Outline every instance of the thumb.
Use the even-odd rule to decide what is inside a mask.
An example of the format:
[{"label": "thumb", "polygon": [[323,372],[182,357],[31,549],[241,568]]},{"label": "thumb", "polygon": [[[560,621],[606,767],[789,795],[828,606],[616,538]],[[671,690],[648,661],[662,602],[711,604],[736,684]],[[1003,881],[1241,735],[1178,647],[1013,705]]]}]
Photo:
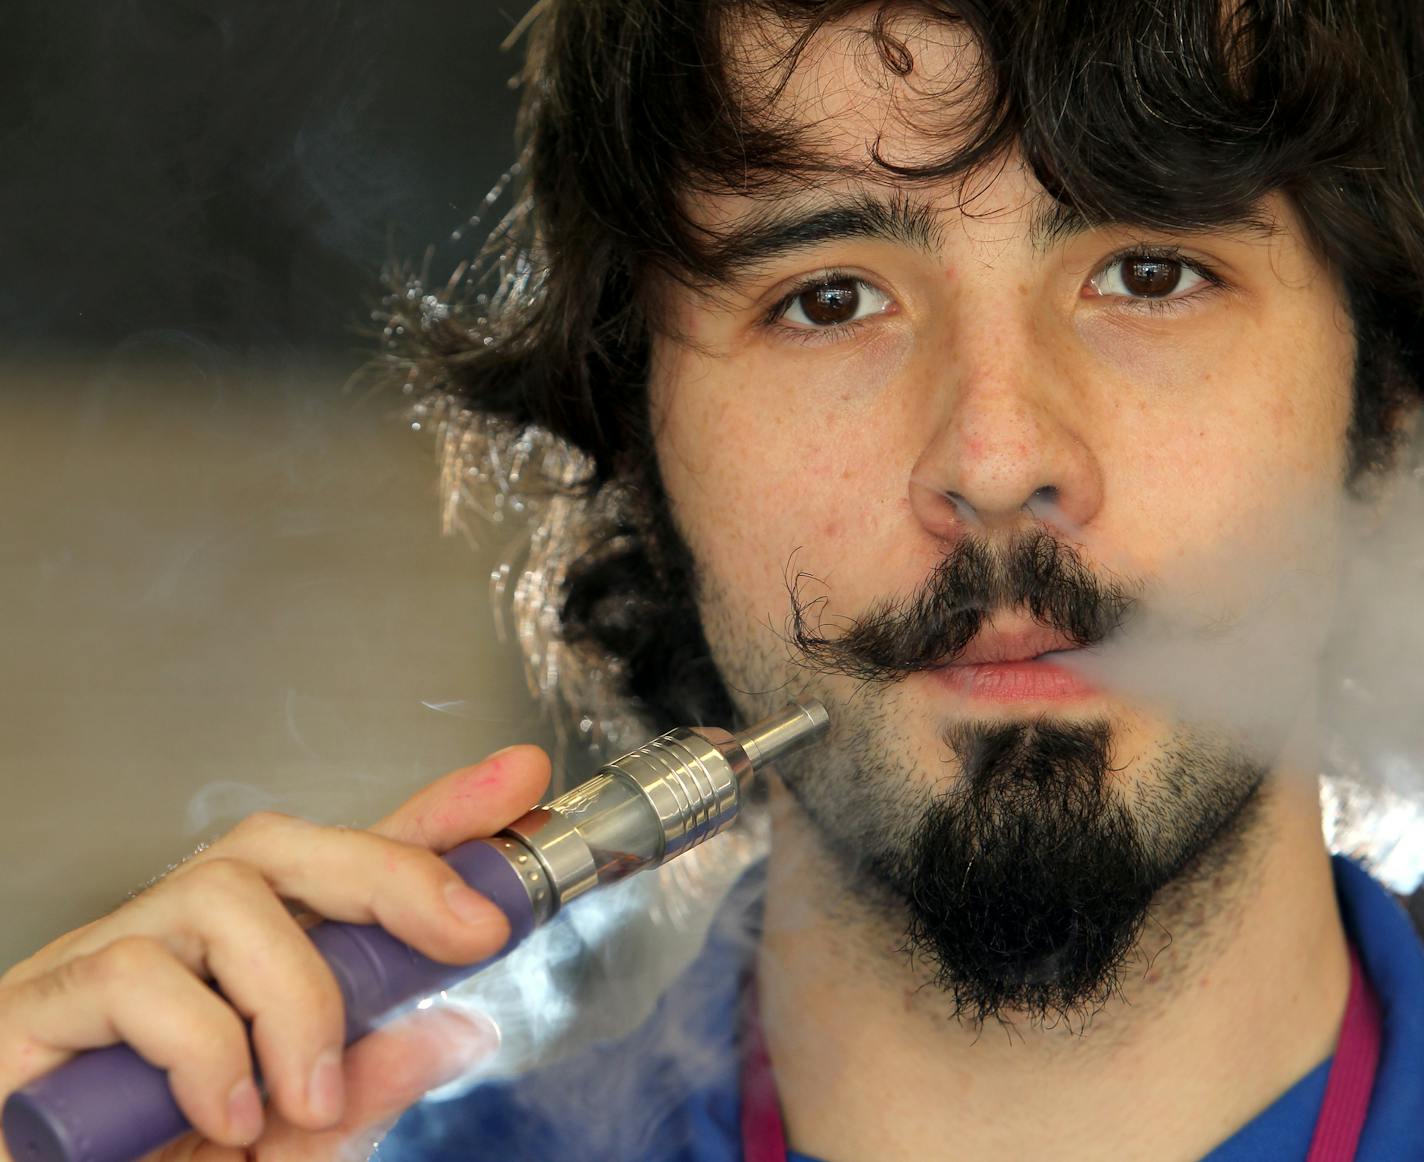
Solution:
[{"label": "thumb", "polygon": [[438,1008],[414,1013],[383,1026],[349,1047],[343,1060],[347,1097],[346,1112],[339,1127],[317,1133],[301,1130],[274,1116],[260,1142],[258,1156],[266,1162],[348,1162],[367,1158],[396,1119],[431,1090],[452,1082],[493,1056],[499,1046],[500,1034],[493,1022],[478,1014]]}]

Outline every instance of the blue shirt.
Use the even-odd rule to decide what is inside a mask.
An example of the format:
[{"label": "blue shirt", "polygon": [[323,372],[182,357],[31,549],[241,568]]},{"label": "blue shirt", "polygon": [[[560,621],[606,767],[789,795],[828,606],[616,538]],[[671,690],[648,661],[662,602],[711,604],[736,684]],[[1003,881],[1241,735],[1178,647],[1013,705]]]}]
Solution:
[{"label": "blue shirt", "polygon": [[[760,874],[748,874],[734,888],[714,925],[705,950],[662,1000],[651,1019],[626,1039],[590,1049],[516,1080],[483,1085],[454,1101],[423,1103],[405,1115],[376,1155],[385,1162],[729,1162],[740,1158],[740,1058],[737,1026],[750,956],[744,933],[754,931],[762,887]],[[1336,856],[1333,871],[1344,923],[1382,1006],[1382,1053],[1356,1162],[1424,1162],[1424,950],[1407,914],[1395,899],[1354,862]],[[1322,1100],[1331,1060],[1326,1059],[1202,1162],[1304,1162]],[[817,1162],[808,1156],[791,1154],[791,1162]]]}]

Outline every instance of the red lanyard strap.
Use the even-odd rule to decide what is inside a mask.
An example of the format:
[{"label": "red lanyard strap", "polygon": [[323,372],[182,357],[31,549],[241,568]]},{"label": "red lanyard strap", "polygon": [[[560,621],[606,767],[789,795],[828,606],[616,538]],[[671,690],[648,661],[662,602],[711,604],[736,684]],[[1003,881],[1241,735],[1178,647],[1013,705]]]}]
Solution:
[{"label": "red lanyard strap", "polygon": [[787,1162],[787,1149],[777,1090],[760,1022],[756,980],[748,980],[743,1011],[743,1052],[741,1086],[741,1130],[744,1162]]},{"label": "red lanyard strap", "polygon": [[1365,1122],[1378,1064],[1382,1034],[1379,1002],[1362,969],[1353,944],[1349,949],[1351,969],[1351,986],[1337,1047],[1327,1080],[1325,1093],[1306,1162],[1350,1162],[1355,1158],[1358,1142]]}]

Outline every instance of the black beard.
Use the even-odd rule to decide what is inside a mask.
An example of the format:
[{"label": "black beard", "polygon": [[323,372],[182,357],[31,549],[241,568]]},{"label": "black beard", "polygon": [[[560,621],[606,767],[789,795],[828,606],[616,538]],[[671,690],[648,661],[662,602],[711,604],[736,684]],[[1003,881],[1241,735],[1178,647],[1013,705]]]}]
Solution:
[{"label": "black beard", "polygon": [[1144,924],[1148,906],[1163,880],[1143,850],[1125,808],[1106,793],[1111,758],[1107,726],[1037,725],[957,726],[946,740],[961,765],[962,779],[953,790],[933,800],[896,858],[873,860],[873,871],[909,905],[908,947],[954,1000],[956,1014],[977,1022],[1013,1009],[1037,1019],[1101,1006],[1108,999]]},{"label": "black beard", "polygon": [[1106,723],[1080,725],[1040,721],[1032,724],[965,723],[952,727],[945,739],[962,770],[951,788],[912,807],[905,794],[888,790],[889,772],[877,772],[874,760],[857,770],[852,782],[828,786],[827,771],[811,767],[812,759],[782,765],[785,781],[817,827],[855,894],[905,914],[905,953],[953,1002],[952,1017],[976,1026],[988,1020],[1083,1026],[1117,992],[1160,893],[1218,875],[1239,856],[1266,769],[1215,739],[1179,733],[1164,759],[1146,773],[1132,807],[1112,784],[1111,729]]},{"label": "black beard", "polygon": [[962,782],[927,806],[900,861],[883,861],[875,870],[909,904],[908,947],[954,1001],[956,1014],[977,1022],[1017,1011],[1040,1025],[1053,1017],[1086,1020],[1116,992],[1156,898],[1168,885],[1217,865],[1261,784],[1265,772],[1239,757],[1196,750],[1194,768],[1158,771],[1160,792],[1144,794],[1141,807],[1153,818],[1144,829],[1111,786],[1110,730],[1107,725],[1039,724],[1029,725],[962,725],[946,738],[963,768]]},{"label": "black beard", "polygon": [[[1118,989],[1159,892],[1218,868],[1235,852],[1266,769],[1217,735],[1180,729],[1138,782],[1131,802],[1115,785],[1109,723],[967,722],[949,729],[944,739],[956,768],[949,790],[929,795],[885,762],[895,729],[872,712],[856,735],[840,741],[854,769],[836,774],[809,759],[783,762],[780,773],[841,865],[853,892],[864,893],[866,875],[887,904],[906,913],[906,949],[954,1001],[954,1016],[972,1023],[1023,1016],[1036,1025],[1064,1018],[1085,1023]],[[1070,547],[1039,531],[1000,546],[963,540],[912,599],[880,605],[830,639],[813,633],[794,592],[792,638],[806,668],[862,679],[863,708],[910,673],[943,664],[964,648],[995,609],[1024,609],[1039,623],[1084,645],[1104,639],[1135,604],[1121,587],[1100,582]]]}]

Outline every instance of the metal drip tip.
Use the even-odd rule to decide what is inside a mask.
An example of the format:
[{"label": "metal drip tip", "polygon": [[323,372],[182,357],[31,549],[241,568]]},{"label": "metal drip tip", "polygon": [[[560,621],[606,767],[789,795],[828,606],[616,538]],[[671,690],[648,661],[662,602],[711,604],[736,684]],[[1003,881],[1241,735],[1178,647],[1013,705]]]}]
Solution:
[{"label": "metal drip tip", "polygon": [[802,704],[792,704],[780,713],[756,724],[744,732],[734,735],[734,739],[741,747],[754,769],[774,761],[790,751],[820,736],[829,727],[829,716],[820,701],[809,700]]}]

